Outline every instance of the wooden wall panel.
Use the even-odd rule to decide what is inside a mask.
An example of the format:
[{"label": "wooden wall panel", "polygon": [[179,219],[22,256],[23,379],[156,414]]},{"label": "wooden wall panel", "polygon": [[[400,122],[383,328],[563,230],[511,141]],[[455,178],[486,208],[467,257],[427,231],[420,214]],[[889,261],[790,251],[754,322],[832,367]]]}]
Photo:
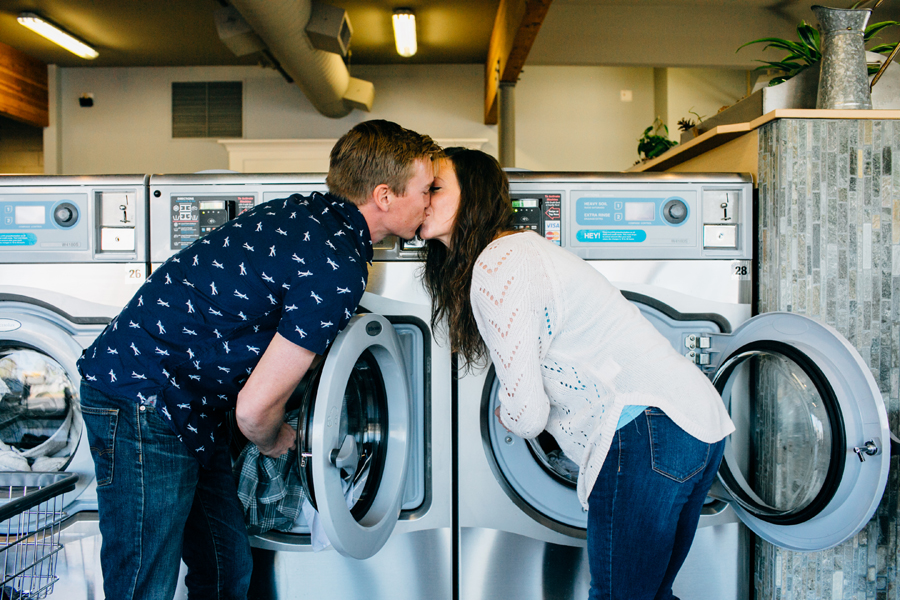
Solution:
[{"label": "wooden wall panel", "polygon": [[48,100],[48,80],[47,65],[5,44],[0,43],[0,113],[13,119],[39,127],[47,127],[49,123]]}]

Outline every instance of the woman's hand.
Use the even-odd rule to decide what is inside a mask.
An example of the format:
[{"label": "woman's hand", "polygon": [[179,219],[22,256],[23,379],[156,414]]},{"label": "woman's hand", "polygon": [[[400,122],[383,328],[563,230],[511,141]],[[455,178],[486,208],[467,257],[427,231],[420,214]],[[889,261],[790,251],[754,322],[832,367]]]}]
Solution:
[{"label": "woman's hand", "polygon": [[500,425],[504,427],[508,432],[512,432],[511,431],[503,422],[501,416],[500,410],[501,406],[497,406],[494,412]]}]

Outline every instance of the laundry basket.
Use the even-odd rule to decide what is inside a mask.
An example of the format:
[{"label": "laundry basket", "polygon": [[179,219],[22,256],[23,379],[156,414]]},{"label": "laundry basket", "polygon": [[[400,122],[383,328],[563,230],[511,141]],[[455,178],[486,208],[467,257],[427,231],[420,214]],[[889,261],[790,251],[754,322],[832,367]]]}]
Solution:
[{"label": "laundry basket", "polygon": [[0,472],[0,599],[33,599],[44,598],[52,592],[56,577],[57,554],[61,548],[59,540],[60,524],[64,517],[62,495],[74,489],[79,476],[70,473],[34,472]]}]

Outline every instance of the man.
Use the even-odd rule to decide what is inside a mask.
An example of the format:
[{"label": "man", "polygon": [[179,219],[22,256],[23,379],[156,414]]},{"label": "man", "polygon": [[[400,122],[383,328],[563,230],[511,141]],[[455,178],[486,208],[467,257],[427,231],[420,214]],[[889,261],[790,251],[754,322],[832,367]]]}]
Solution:
[{"label": "man", "polygon": [[337,142],[332,151],[327,181],[330,193],[276,200],[255,207],[176,254],[156,271],[80,359],[82,409],[97,477],[105,597],[172,599],[182,558],[189,569],[185,581],[192,597],[246,598],[252,566],[250,550],[222,424],[227,412],[234,408],[239,430],[265,454],[276,458],[294,447],[296,432],[284,422],[284,405],[317,355],[323,354],[355,310],[365,288],[374,244],[390,234],[411,239],[424,218],[433,180],[432,162],[441,152],[431,139],[387,121],[369,121],[357,125]]}]

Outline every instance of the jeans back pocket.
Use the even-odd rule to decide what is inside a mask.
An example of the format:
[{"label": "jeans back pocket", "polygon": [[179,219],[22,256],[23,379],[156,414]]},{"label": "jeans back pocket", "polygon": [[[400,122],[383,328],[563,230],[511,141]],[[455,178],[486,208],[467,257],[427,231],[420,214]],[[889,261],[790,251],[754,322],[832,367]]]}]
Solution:
[{"label": "jeans back pocket", "polygon": [[677,425],[662,411],[658,409],[649,409],[646,413],[650,437],[652,470],[678,482],[684,482],[702,471],[708,462],[710,445],[699,440],[684,431]]},{"label": "jeans back pocket", "polygon": [[96,408],[82,405],[82,417],[87,431],[91,454],[94,462],[98,488],[109,484],[113,481],[116,430],[118,423],[119,409],[103,408]]}]

